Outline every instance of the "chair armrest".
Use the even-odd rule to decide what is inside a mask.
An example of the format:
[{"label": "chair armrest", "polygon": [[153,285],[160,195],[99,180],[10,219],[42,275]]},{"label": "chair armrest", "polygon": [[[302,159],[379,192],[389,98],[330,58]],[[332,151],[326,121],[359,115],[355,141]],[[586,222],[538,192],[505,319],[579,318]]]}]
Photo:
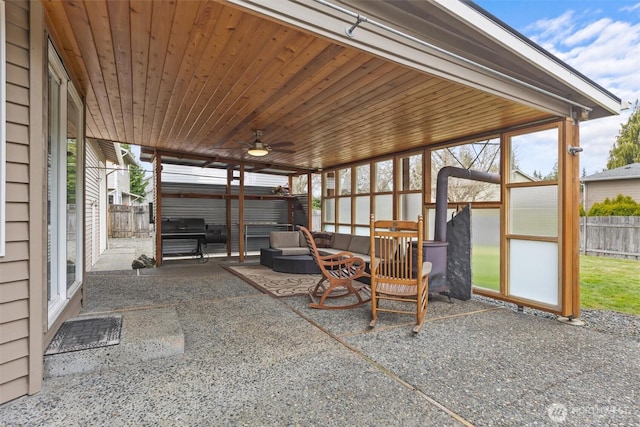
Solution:
[{"label": "chair armrest", "polygon": [[321,260],[322,266],[327,267],[345,267],[350,268],[355,265],[356,270],[360,273],[364,273],[366,267],[366,263],[363,258],[357,257],[344,257],[336,258],[334,254],[331,259],[327,259]]},{"label": "chair armrest", "polygon": [[353,254],[350,252],[345,251],[337,253],[318,257],[321,261],[322,260],[342,259],[345,258],[353,258]]}]

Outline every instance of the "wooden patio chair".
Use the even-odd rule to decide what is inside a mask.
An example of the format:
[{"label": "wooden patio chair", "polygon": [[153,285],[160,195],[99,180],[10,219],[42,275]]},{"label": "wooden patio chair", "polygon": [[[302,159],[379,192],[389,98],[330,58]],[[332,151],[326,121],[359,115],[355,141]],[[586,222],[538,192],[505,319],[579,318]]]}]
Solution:
[{"label": "wooden patio chair", "polygon": [[[370,219],[371,253],[372,264],[371,273],[371,296],[372,306],[370,327],[375,328],[378,312],[398,313],[415,315],[417,321],[412,332],[419,333],[422,327],[428,304],[428,276],[432,266],[430,262],[423,262],[423,217],[419,216],[417,222],[384,220],[375,221],[373,214]],[[413,305],[411,309],[407,308],[407,304]]]},{"label": "wooden patio chair", "polygon": [[[309,230],[301,225],[300,229],[306,240],[311,255],[321,271],[322,277],[309,294],[313,302],[308,305],[312,308],[323,309],[347,309],[357,307],[370,301],[370,293],[366,284],[358,282],[354,283],[355,279],[368,276],[365,261],[359,257],[354,257],[352,253],[346,251],[328,255],[321,255]],[[354,295],[356,301],[351,304],[326,304],[327,298],[342,298]],[[318,297],[320,302],[315,302]]]}]

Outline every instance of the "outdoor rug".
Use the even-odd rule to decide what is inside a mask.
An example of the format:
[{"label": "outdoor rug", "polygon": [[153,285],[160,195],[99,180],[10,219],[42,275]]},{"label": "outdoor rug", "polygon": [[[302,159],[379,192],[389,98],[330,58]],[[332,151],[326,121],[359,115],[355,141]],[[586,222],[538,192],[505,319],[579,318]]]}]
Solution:
[{"label": "outdoor rug", "polygon": [[279,297],[298,295],[308,295],[309,289],[314,287],[322,276],[318,274],[293,274],[276,272],[265,266],[258,264],[248,264],[246,265],[226,265],[225,268],[256,287],[274,296]]},{"label": "outdoor rug", "polygon": [[56,334],[44,355],[50,355],[114,345],[119,344],[120,340],[122,324],[122,316],[113,316],[111,317],[102,317],[71,319],[64,322]]}]

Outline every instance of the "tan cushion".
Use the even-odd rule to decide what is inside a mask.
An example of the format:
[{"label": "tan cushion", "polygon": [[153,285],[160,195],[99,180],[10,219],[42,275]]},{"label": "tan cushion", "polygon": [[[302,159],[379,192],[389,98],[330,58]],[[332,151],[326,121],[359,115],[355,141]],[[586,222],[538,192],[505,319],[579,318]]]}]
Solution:
[{"label": "tan cushion", "polygon": [[364,254],[368,254],[370,245],[370,236],[362,236],[354,235],[352,236],[347,250],[353,253]]},{"label": "tan cushion", "polygon": [[282,256],[304,255],[308,255],[309,251],[308,247],[291,247],[287,248],[280,248],[282,252]]},{"label": "tan cushion", "polygon": [[351,240],[351,235],[347,234],[339,233],[335,233],[333,236],[332,243],[331,247],[335,249],[348,250],[349,244]]},{"label": "tan cushion", "polygon": [[270,231],[270,248],[283,248],[300,247],[300,231]]}]

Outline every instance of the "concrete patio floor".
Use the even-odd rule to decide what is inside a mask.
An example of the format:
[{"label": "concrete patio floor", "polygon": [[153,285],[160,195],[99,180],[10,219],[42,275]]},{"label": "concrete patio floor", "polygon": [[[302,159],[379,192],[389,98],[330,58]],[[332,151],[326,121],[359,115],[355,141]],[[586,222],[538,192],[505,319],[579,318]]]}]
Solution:
[{"label": "concrete patio floor", "polygon": [[262,293],[221,266],[236,259],[212,259],[204,265],[188,260],[166,262],[161,268],[123,271],[98,271],[87,275],[87,304],[81,316],[121,314],[124,320],[120,345],[45,357],[46,378],[42,392],[0,406],[0,426],[143,426],[240,425],[263,426],[299,425],[304,426],[450,426],[457,425],[498,426],[567,426],[640,425],[639,390],[640,342],[489,304],[478,300],[448,302],[439,296],[429,303],[428,321],[419,335],[412,335],[409,317],[380,316],[377,329],[369,330],[369,306],[339,312],[308,309],[308,297],[298,296],[277,299]]}]

